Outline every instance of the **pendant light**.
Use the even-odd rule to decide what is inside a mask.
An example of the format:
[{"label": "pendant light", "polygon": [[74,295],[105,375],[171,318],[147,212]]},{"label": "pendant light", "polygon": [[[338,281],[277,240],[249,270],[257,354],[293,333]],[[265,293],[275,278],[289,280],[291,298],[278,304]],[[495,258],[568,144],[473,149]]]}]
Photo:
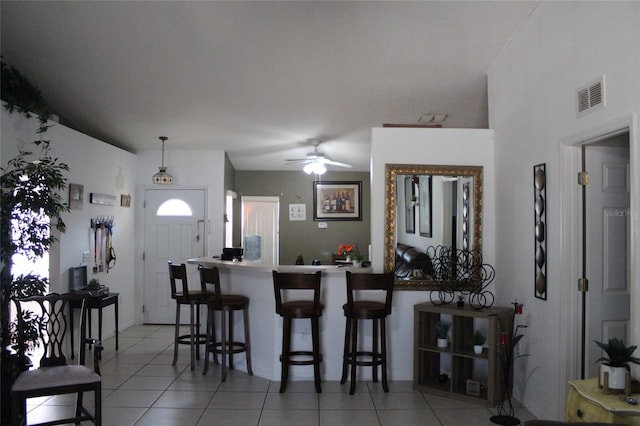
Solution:
[{"label": "pendant light", "polygon": [[164,165],[164,148],[165,142],[168,138],[165,136],[160,136],[159,138],[162,142],[162,164],[159,168],[159,172],[153,175],[153,183],[160,185],[168,185],[172,184],[173,178],[167,171],[166,167]]}]

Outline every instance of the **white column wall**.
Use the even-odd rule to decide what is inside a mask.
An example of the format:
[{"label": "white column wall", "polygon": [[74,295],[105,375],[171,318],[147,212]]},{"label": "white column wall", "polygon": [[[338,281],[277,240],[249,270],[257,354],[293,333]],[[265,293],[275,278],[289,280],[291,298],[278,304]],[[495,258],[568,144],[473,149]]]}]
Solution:
[{"label": "white column wall", "polygon": [[[372,133],[371,152],[371,220],[372,226],[371,233],[373,265],[374,271],[379,272],[383,270],[384,228],[384,207],[386,203],[385,186],[385,163],[406,164],[477,165],[484,167],[483,222],[483,253],[485,261],[490,264],[495,264],[494,242],[495,226],[495,212],[493,131],[484,129],[444,129],[373,128]],[[392,380],[411,380],[413,376],[413,305],[430,300],[426,291],[398,291],[394,292],[393,311],[386,328],[391,349],[389,375]],[[498,283],[496,291],[501,291],[502,284]]]},{"label": "white column wall", "polygon": [[[490,126],[495,132],[496,166],[496,256],[499,281],[511,284],[498,294],[502,303],[518,298],[524,305],[525,315],[519,319],[528,324],[521,351],[532,356],[516,361],[514,395],[538,418],[562,420],[567,391],[567,379],[576,378],[579,361],[578,322],[580,318],[576,277],[578,265],[578,239],[574,231],[577,221],[575,192],[577,155],[564,145],[566,141],[576,142],[610,129],[615,121],[631,127],[632,211],[632,306],[640,306],[637,266],[640,262],[638,230],[640,226],[638,211],[639,186],[637,166],[640,162],[635,124],[640,102],[640,2],[540,2],[535,10],[502,51],[488,72]],[[547,163],[548,300],[544,301],[534,298],[533,164]],[[578,117],[575,110],[575,89],[605,75],[606,107]],[[632,314],[632,344],[640,342],[637,308]]]}]

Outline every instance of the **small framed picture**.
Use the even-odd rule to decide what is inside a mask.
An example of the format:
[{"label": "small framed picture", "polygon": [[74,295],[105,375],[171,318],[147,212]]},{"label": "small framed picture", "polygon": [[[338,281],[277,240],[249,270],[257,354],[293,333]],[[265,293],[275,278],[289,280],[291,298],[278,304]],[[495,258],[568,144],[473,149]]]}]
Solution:
[{"label": "small framed picture", "polygon": [[131,195],[129,194],[121,194],[121,206],[129,208],[131,204]]},{"label": "small framed picture", "polygon": [[289,204],[289,220],[292,221],[306,221],[306,204]]},{"label": "small framed picture", "polygon": [[466,379],[466,393],[473,396],[480,396],[481,391],[481,387],[480,382],[475,380],[470,379]]},{"label": "small framed picture", "polygon": [[69,185],[69,208],[72,210],[78,210],[82,209],[83,205],[83,185],[71,183]]}]

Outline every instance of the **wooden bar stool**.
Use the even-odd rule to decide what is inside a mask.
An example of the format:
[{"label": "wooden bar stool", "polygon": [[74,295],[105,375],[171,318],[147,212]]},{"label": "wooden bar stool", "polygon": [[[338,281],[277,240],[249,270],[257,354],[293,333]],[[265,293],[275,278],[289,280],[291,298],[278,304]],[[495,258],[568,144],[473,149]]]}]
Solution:
[{"label": "wooden bar stool", "polygon": [[[168,261],[171,290],[171,298],[176,300],[176,316],[174,346],[174,356],[172,365],[176,365],[178,357],[178,344],[186,344],[190,345],[191,365],[191,370],[195,370],[195,360],[200,358],[200,351],[199,346],[205,343],[205,336],[200,333],[200,306],[204,304],[206,295],[202,290],[197,290],[189,289],[187,275],[186,264],[175,265]],[[179,331],[180,325],[180,317],[181,305],[189,305],[190,309],[190,316],[189,333],[180,335]],[[180,280],[180,285],[176,282]]]},{"label": "wooden bar stool", "polygon": [[[276,307],[276,313],[283,318],[283,333],[282,352],[280,356],[281,366],[281,380],[280,393],[285,392],[288,376],[289,365],[314,365],[314,380],[316,392],[321,394],[320,375],[320,363],[322,359],[319,346],[319,319],[322,314],[324,307],[320,302],[321,271],[312,274],[296,273],[279,273],[274,270],[273,277]],[[312,351],[291,351],[291,331],[292,319],[311,319]],[[301,299],[289,300],[283,296],[289,290],[313,291],[313,299],[299,300]]]},{"label": "wooden bar stool", "polygon": [[[251,355],[248,311],[249,305],[249,298],[243,295],[223,294],[221,293],[218,267],[210,268],[198,266],[203,291],[207,291],[206,303],[208,308],[207,313],[207,329],[205,346],[206,350],[205,363],[203,375],[207,375],[209,364],[208,352],[214,353],[214,360],[217,364],[217,354],[221,354],[221,381],[225,383],[227,372],[227,354],[229,359],[229,369],[233,369],[233,355],[239,353],[246,352],[247,373],[252,376]],[[233,312],[243,310],[244,334],[244,342],[235,341],[233,333]],[[215,315],[216,311],[220,312],[221,322],[221,338],[219,343],[216,339],[215,330]],[[207,285],[213,285],[213,291],[208,289]]]},{"label": "wooden bar stool", "polygon": [[[350,394],[354,394],[356,385],[356,366],[372,366],[372,378],[374,382],[378,382],[378,365],[382,370],[382,385],[385,392],[389,392],[387,380],[386,331],[385,319],[391,312],[394,278],[394,273],[354,273],[346,270],[347,294],[347,303],[343,306],[344,314],[346,318],[345,336],[341,385],[346,382],[349,366],[351,370],[351,377]],[[373,320],[373,334],[372,351],[358,351],[358,320]],[[361,296],[363,291],[368,291],[370,296],[373,292],[383,293],[379,296],[384,301],[356,299],[356,295]]]}]

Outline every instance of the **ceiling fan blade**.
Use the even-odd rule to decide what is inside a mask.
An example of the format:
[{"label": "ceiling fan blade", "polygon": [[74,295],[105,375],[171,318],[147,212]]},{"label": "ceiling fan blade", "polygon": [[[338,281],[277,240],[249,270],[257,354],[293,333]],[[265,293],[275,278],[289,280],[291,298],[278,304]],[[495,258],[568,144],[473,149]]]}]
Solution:
[{"label": "ceiling fan blade", "polygon": [[352,168],[352,165],[350,164],[338,162],[331,160],[325,158],[325,159],[318,160],[326,164],[337,166],[341,167]]},{"label": "ceiling fan blade", "polygon": [[311,161],[312,160],[306,159],[286,159],[284,160],[288,163],[286,164],[292,164],[307,163]]}]

